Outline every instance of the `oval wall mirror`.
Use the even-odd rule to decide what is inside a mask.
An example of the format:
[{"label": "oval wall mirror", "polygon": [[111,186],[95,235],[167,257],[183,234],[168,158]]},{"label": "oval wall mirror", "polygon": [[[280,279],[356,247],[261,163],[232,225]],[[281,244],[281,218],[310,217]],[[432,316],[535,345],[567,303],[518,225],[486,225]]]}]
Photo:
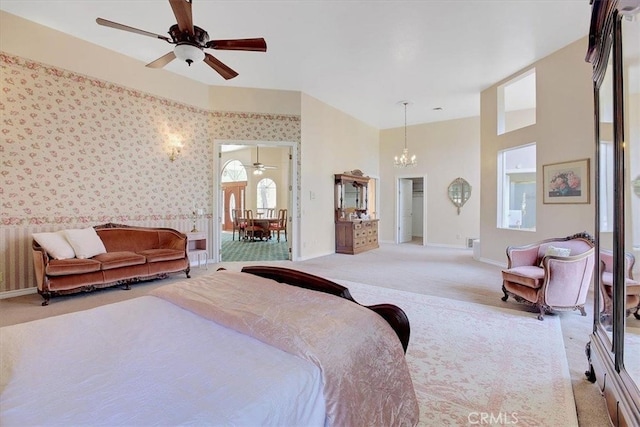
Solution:
[{"label": "oval wall mirror", "polygon": [[457,178],[448,186],[448,196],[452,203],[456,206],[458,215],[460,214],[460,209],[466,202],[470,198],[471,192],[471,186],[465,179],[461,178]]}]

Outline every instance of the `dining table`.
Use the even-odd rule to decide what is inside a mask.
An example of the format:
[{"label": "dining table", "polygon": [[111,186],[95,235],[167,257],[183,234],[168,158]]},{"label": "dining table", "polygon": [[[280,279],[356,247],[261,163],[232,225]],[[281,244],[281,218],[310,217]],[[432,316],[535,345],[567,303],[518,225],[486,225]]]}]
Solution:
[{"label": "dining table", "polygon": [[[261,228],[263,230],[260,232],[256,232],[255,237],[260,238],[260,240],[270,240],[272,236],[271,235],[270,224],[277,224],[279,220],[276,218],[254,218],[253,221],[254,225]],[[239,222],[242,224],[247,224],[247,218],[239,218]],[[248,237],[245,232],[244,238],[247,239]]]}]

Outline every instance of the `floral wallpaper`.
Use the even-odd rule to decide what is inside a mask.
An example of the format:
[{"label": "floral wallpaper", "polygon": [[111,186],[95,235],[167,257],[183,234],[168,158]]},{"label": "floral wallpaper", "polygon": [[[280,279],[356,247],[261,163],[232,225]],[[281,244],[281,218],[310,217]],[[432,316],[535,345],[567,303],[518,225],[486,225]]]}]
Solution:
[{"label": "floral wallpaper", "polygon": [[[0,52],[0,225],[6,227],[52,224],[61,229],[65,224],[144,221],[170,221],[189,218],[194,206],[211,206],[215,197],[213,190],[213,140],[220,139],[290,141],[300,142],[300,116],[232,112],[207,111],[105,81]],[[173,162],[169,160],[171,144],[177,140],[183,145],[180,157]],[[5,268],[11,251],[5,249]]]},{"label": "floral wallpaper", "polygon": [[[299,141],[299,118],[295,116],[281,116],[245,113],[209,112],[113,84],[5,54],[0,54],[0,64],[2,75],[2,93],[0,100],[2,142],[0,149],[2,160],[0,195],[2,199],[1,221],[5,226],[29,223],[58,223],[71,220],[96,221],[136,219],[188,215],[190,207],[210,205],[213,196],[211,190],[212,174],[213,138]],[[170,142],[176,136],[183,144],[181,158],[174,162],[169,162]]]}]

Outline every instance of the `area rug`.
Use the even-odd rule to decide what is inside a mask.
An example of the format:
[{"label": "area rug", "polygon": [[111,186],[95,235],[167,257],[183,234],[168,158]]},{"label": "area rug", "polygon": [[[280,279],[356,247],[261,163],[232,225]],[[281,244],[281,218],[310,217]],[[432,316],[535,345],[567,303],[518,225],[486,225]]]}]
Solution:
[{"label": "area rug", "polygon": [[411,324],[411,336],[406,357],[420,405],[420,426],[507,425],[566,427],[578,425],[570,376],[559,318],[547,315],[544,321],[537,320],[535,314],[366,285],[338,279],[330,279],[349,288],[353,297],[361,304],[393,303],[406,312]]}]

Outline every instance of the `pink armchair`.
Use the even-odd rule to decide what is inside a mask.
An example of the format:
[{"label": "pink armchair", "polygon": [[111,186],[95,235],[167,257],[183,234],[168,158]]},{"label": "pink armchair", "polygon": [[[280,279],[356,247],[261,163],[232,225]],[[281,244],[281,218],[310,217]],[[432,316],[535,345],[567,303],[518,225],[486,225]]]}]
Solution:
[{"label": "pink armchair", "polygon": [[508,268],[502,271],[504,302],[511,296],[518,302],[535,306],[539,312],[538,319],[543,321],[546,311],[565,311],[579,309],[582,315],[587,316],[584,308],[593,274],[595,258],[593,238],[585,232],[564,238],[554,238],[523,246],[509,246],[506,251],[508,262]]},{"label": "pink armchair", "polygon": [[[600,259],[602,266],[600,271],[601,277],[600,284],[601,306],[601,322],[607,323],[612,313],[613,305],[612,295],[613,295],[612,287],[613,281],[613,254],[610,250],[600,249]],[[640,320],[640,282],[634,280],[632,272],[635,261],[634,255],[629,252],[625,252],[625,273],[626,295],[625,307],[627,316],[633,312],[634,316]]]}]

